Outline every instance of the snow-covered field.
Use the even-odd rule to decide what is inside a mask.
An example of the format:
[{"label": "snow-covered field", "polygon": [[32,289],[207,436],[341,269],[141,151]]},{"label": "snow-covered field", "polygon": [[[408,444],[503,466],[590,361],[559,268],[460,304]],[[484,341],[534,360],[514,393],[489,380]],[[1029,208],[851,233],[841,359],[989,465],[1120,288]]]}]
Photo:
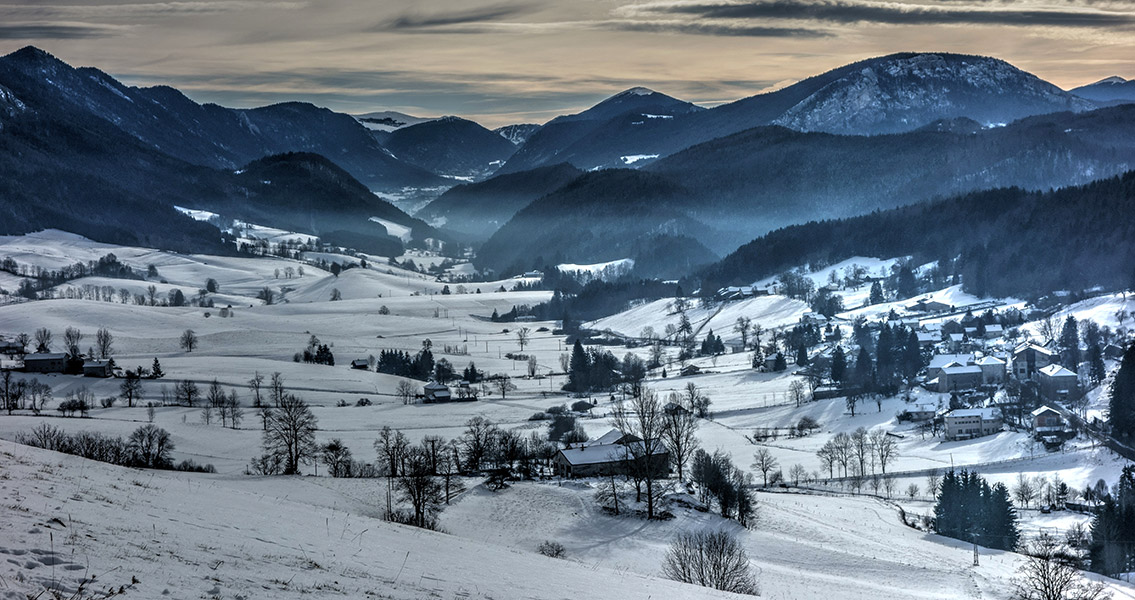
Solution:
[{"label": "snow-covered field", "polygon": [[[704,305],[694,300],[693,307],[685,312],[694,329],[703,335],[712,330],[726,341],[739,340],[739,335],[733,329],[738,317],[747,317],[767,329],[774,329],[797,323],[802,315],[810,311],[806,303],[781,296],[762,296],[731,303]],[[618,314],[588,323],[587,327],[599,330],[610,330],[616,333],[632,337],[640,336],[644,328],[651,327],[656,335],[662,336],[667,325],[679,326],[680,314],[673,309],[673,300],[662,299],[640,305]]]},{"label": "snow-covered field", "polygon": [[[748,532],[707,513],[674,504],[674,520],[655,522],[599,510],[588,482],[520,482],[495,493],[476,482],[441,514],[442,534],[380,522],[383,482],[320,477],[264,478],[244,475],[249,459],[260,452],[260,422],[251,407],[237,430],[202,422],[200,409],[158,406],[153,421],[173,435],[175,459],[215,465],[216,475],[126,470],[16,445],[15,437],[45,421],[70,432],[88,430],[124,436],[148,420],[146,408],[117,405],[81,419],[24,414],[0,417],[0,497],[10,516],[0,521],[0,598],[22,599],[45,584],[72,590],[80,578],[97,575],[95,587],[126,586],[131,597],[275,598],[301,595],[394,598],[721,598],[727,595],[658,578],[665,548],[678,531],[730,527],[748,548],[765,598],[1007,598],[1018,555],[989,551],[975,569],[970,546],[903,526],[891,502],[843,493],[760,493],[758,524]],[[514,324],[489,322],[484,316],[548,299],[549,292],[510,292],[512,281],[466,284],[468,293],[441,295],[444,283],[379,261],[334,275],[305,264],[305,276],[277,279],[274,271],[301,264],[283,259],[192,256],[99,244],[58,231],[0,239],[0,256],[51,269],[112,253],[142,273],[153,263],[165,282],[91,279],[68,282],[64,286],[107,285],[142,294],[146,285],[195,293],[209,277],[218,281],[217,305],[233,305],[232,317],[220,318],[217,309],[150,306],[81,300],[51,300],[0,306],[0,335],[7,337],[45,327],[55,332],[57,349],[66,326],[85,332],[84,349],[103,326],[114,335],[115,359],[122,367],[148,366],[158,357],[167,377],[143,382],[143,406],[185,378],[205,388],[213,379],[251,404],[248,379],[280,372],[287,388],[313,405],[320,443],[340,437],[358,460],[374,461],[373,441],[384,425],[404,431],[413,443],[428,435],[460,437],[469,418],[480,415],[525,434],[546,427],[530,415],[573,400],[563,393],[560,357],[571,349],[548,323],[527,323],[532,335],[522,352],[536,356],[538,377],[528,378],[526,364],[505,355],[521,351]],[[837,433],[880,428],[898,435],[899,457],[886,469],[897,475],[900,489],[924,481],[924,470],[968,465],[995,482],[1054,473],[1073,486],[1115,479],[1123,463],[1109,452],[1075,439],[1064,453],[1046,453],[1023,433],[1008,432],[960,443],[927,437],[893,418],[906,405],[900,397],[862,404],[850,415],[843,398],[794,405],[788,391],[799,378],[791,373],[756,373],[747,352],[695,360],[703,375],[662,378],[656,369],[646,383],[664,398],[692,383],[712,399],[713,420],[701,421],[698,437],[703,449],[727,451],[746,470],[757,447],[751,440],[755,428],[791,426],[807,415],[821,426],[808,437],[765,441],[784,471],[799,463],[811,474],[822,468],[814,452]],[[393,393],[400,378],[349,368],[350,361],[394,349],[416,352],[428,338],[435,358],[511,376],[518,390],[468,403],[403,405]],[[768,296],[688,310],[694,328],[734,340],[733,324],[743,315],[768,328],[790,326],[809,310],[803,302]],[[588,325],[632,336],[679,322],[669,300],[658,300]],[[120,380],[38,374],[58,399],[85,386],[98,398],[117,396]],[[292,362],[313,334],[332,348],[336,366]],[[603,396],[583,426],[593,438],[609,430],[610,398]],[[1077,517],[1024,512],[1026,528],[1067,528]],[[1115,313],[1125,298],[1074,305],[1075,315]],[[536,555],[535,546],[546,539],[565,545],[566,561]],[[265,305],[254,297],[265,286],[284,292],[282,304]],[[189,328],[201,339],[193,353],[180,348],[177,339]],[[939,404],[949,397],[915,390],[915,402]],[[902,502],[914,514],[930,510],[925,497]],[[968,300],[952,287],[936,299]],[[1135,597],[1131,588],[1115,583],[1117,598]],[[407,256],[420,264],[440,259],[418,254]],[[618,355],[646,350],[611,348]],[[329,301],[334,288],[344,300]]]}]

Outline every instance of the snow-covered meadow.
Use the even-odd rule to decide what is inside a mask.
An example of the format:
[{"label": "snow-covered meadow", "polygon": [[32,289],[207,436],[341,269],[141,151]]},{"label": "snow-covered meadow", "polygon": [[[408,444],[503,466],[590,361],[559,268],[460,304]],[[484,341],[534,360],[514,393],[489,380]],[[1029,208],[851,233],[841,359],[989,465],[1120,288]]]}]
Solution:
[{"label": "snow-covered meadow", "polygon": [[[987,550],[976,568],[968,545],[903,526],[895,502],[836,489],[800,493],[758,493],[758,521],[751,531],[686,505],[671,504],[675,519],[655,522],[605,513],[593,499],[593,481],[522,481],[494,493],[476,480],[441,513],[441,534],[379,521],[385,488],[382,480],[317,478],[323,467],[307,467],[305,477],[254,477],[243,473],[261,443],[260,423],[250,407],[239,429],[203,423],[200,409],[157,406],[153,422],[173,435],[175,459],[215,465],[216,475],[124,469],[12,444],[13,439],[44,421],[62,428],[125,436],[149,419],[144,403],[155,402],[177,381],[188,379],[205,388],[213,379],[251,404],[247,382],[256,374],[281,373],[286,387],[313,405],[320,442],[340,438],[359,460],[374,460],[373,442],[382,426],[399,429],[415,442],[428,435],[458,438],[468,419],[481,415],[508,429],[542,432],[546,422],[528,420],[533,414],[574,400],[563,393],[560,357],[571,349],[550,322],[492,323],[485,316],[547,299],[549,292],[508,291],[517,280],[467,284],[464,294],[441,294],[447,284],[379,260],[335,275],[306,264],[303,277],[277,278],[276,271],[300,265],[285,259],[194,256],[100,244],[55,231],[26,236],[0,238],[0,256],[51,269],[111,253],[141,273],[154,264],[163,281],[75,280],[65,286],[108,285],[142,294],[147,286],[196,292],[212,277],[219,285],[215,306],[232,306],[231,317],[221,317],[218,308],[150,306],[74,299],[28,302],[0,307],[0,336],[10,337],[46,326],[60,339],[66,326],[85,332],[84,349],[100,327],[113,333],[116,363],[130,369],[160,360],[166,378],[144,381],[140,405],[94,408],[88,418],[64,418],[51,411],[0,417],[0,495],[12,518],[0,522],[0,598],[23,598],[46,583],[73,590],[80,579],[97,576],[90,589],[125,586],[136,597],[274,598],[305,595],[394,598],[722,598],[730,595],[660,579],[660,564],[671,538],[680,531],[728,528],[740,536],[753,561],[763,596],[771,598],[1008,598],[1019,555]],[[859,406],[853,417],[842,398],[794,405],[788,392],[797,375],[751,370],[747,352],[693,360],[704,373],[686,378],[654,370],[646,383],[664,398],[692,383],[712,399],[713,419],[702,421],[697,435],[703,449],[727,451],[746,470],[757,447],[768,447],[785,471],[799,463],[811,474],[822,469],[815,451],[837,433],[881,428],[901,436],[893,465],[901,489],[924,480],[924,470],[971,466],[989,479],[1009,483],[1018,475],[1059,475],[1072,486],[1114,480],[1123,463],[1109,452],[1077,439],[1064,453],[1047,453],[1022,433],[1007,432],[961,443],[926,437],[893,417],[907,404],[899,397]],[[503,398],[494,393],[470,403],[404,404],[394,395],[398,377],[349,368],[350,361],[393,349],[416,352],[428,338],[435,358],[510,376],[518,388]],[[733,323],[743,315],[768,328],[791,326],[808,310],[806,304],[776,295],[689,310],[694,329],[734,339]],[[669,300],[659,300],[588,325],[630,336],[678,322]],[[98,398],[118,396],[120,380],[37,374],[58,399],[85,386]],[[805,437],[753,443],[754,429],[792,426],[808,415],[821,429]],[[335,354],[336,366],[293,362],[313,334]],[[611,398],[603,395],[582,426],[594,438],[610,429]],[[1070,519],[1024,512],[1025,529],[1069,527]],[[531,329],[523,351],[537,358],[537,377],[529,377],[527,363],[505,355],[522,352],[516,328]],[[535,546],[548,539],[564,544],[566,561],[538,556]],[[266,305],[255,297],[266,286],[283,293],[281,303]],[[177,343],[187,328],[201,340],[191,353]],[[949,396],[916,390],[916,403],[942,403]],[[902,502],[914,514],[928,511],[925,497]],[[1135,598],[1135,589],[1112,581],[1118,598]],[[963,303],[959,290],[946,290],[938,298]],[[413,255],[420,265],[434,257]],[[614,352],[646,353],[642,347]]]}]

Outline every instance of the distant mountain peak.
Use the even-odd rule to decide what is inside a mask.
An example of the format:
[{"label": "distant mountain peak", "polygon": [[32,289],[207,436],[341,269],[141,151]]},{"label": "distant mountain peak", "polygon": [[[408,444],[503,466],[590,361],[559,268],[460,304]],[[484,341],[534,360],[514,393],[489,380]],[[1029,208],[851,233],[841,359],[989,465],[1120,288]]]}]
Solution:
[{"label": "distant mountain peak", "polygon": [[37,47],[29,45],[22,48],[5,56],[7,58],[24,61],[60,61],[55,56]]},{"label": "distant mountain peak", "polygon": [[809,93],[772,122],[798,131],[819,131],[842,134],[873,134],[909,131],[931,122],[965,116],[983,123],[1006,123],[1025,116],[1050,112],[1091,110],[1093,105],[1000,59],[989,57],[948,53],[900,53],[861,61],[838,68],[793,86]]},{"label": "distant mountain peak", "polygon": [[1106,85],[1123,84],[1129,81],[1119,76],[1111,76],[1106,78],[1089,85]]},{"label": "distant mountain peak", "polygon": [[647,96],[658,93],[655,91],[645,87],[637,86],[626,90],[615,95],[612,97],[639,96]]}]

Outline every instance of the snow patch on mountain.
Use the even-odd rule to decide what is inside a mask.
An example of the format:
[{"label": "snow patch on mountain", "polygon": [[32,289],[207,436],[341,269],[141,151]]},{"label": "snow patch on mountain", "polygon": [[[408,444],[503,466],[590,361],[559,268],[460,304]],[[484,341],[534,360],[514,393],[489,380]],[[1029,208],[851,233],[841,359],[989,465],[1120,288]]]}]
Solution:
[{"label": "snow patch on mountain", "polygon": [[394,111],[381,111],[357,115],[352,115],[356,120],[369,130],[384,132],[388,133],[405,127],[430,121],[436,119],[418,117]]},{"label": "snow patch on mountain", "polygon": [[657,154],[640,154],[636,155],[629,155],[620,157],[624,164],[628,165],[633,164],[640,161],[654,159],[660,156]]},{"label": "snow patch on mountain", "polygon": [[[12,117],[19,113],[24,112],[27,108],[25,104],[21,101],[8,89],[0,84],[0,117]],[[0,125],[1,130],[3,125]]]},{"label": "snow patch on mountain", "polygon": [[412,229],[409,227],[376,217],[370,217],[370,221],[381,224],[386,230],[389,235],[400,238],[404,242],[409,242],[412,238]]},{"label": "snow patch on mountain", "polygon": [[633,269],[635,262],[632,258],[624,258],[616,260],[602,263],[588,264],[577,264],[567,263],[557,265],[557,269],[562,272],[576,274],[586,273],[593,276],[609,274],[613,276],[621,275]]}]

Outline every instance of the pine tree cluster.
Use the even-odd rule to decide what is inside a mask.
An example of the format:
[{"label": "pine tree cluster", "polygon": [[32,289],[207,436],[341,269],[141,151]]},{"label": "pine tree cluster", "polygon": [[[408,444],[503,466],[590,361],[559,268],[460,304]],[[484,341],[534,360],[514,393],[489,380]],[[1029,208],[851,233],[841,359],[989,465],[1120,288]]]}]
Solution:
[{"label": "pine tree cluster", "polygon": [[991,486],[975,472],[964,469],[960,471],[949,470],[942,478],[934,510],[935,532],[945,536],[967,541],[974,541],[983,546],[1005,550],[1015,550],[1019,541],[1016,512],[1012,504],[1008,489],[1001,482]]}]

